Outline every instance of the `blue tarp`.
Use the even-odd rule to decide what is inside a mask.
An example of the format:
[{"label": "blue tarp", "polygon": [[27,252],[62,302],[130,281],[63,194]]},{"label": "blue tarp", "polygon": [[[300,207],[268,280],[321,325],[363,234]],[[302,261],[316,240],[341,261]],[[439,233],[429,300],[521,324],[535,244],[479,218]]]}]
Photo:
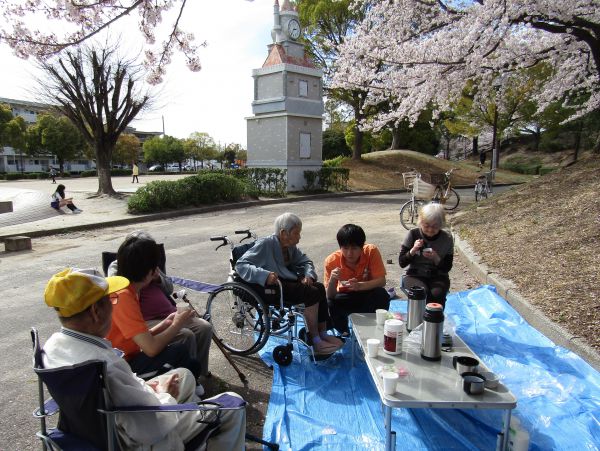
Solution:
[{"label": "blue tarp", "polygon": [[[600,450],[600,374],[575,354],[556,345],[532,327],[489,285],[472,290],[451,294],[446,305],[446,314],[458,334],[491,370],[495,372],[517,398],[519,404],[513,412],[530,435],[530,450]],[[384,450],[383,411],[365,362],[355,357],[355,367],[351,366],[350,343],[327,361],[312,364],[305,350],[295,351],[293,363],[287,367],[280,367],[272,361],[271,350],[282,341],[272,337],[261,353],[262,358],[274,368],[273,386],[264,429],[264,439],[278,443],[282,449],[295,451],[320,449],[343,450]],[[467,450],[493,450],[502,421],[502,412],[494,410],[408,409],[393,409],[392,425],[397,435],[396,441],[398,449]],[[406,301],[392,301],[391,311],[406,312]]]}]

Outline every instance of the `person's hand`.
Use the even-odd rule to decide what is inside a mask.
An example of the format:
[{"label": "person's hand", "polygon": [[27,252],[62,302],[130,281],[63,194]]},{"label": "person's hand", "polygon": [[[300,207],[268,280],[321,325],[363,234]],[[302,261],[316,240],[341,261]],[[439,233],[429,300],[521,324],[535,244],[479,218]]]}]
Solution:
[{"label": "person's hand", "polygon": [[330,275],[330,279],[337,281],[340,279],[341,272],[341,268],[337,267],[332,270]]},{"label": "person's hand", "polygon": [[192,308],[186,307],[188,308],[180,308],[175,312],[173,313],[174,317],[173,316],[172,326],[181,328],[187,321],[195,315],[195,313]]},{"label": "person's hand", "polygon": [[314,281],[311,277],[305,276],[301,281],[301,283],[308,286],[312,286],[314,282]]},{"label": "person's hand", "polygon": [[432,248],[427,248],[427,250],[424,250],[422,255],[426,258],[433,260],[433,261],[437,266],[438,262],[439,264],[440,258],[436,251]]},{"label": "person's hand", "polygon": [[151,381],[147,382],[147,385],[151,387],[156,393],[167,393],[176,399],[179,395],[179,374],[175,373],[166,377]]},{"label": "person's hand", "polygon": [[266,280],[266,285],[273,285],[277,284],[278,278],[277,274],[273,272],[270,272]]},{"label": "person's hand", "polygon": [[419,239],[417,240],[416,240],[411,250],[410,251],[411,255],[415,255],[421,250],[425,243],[423,239]]},{"label": "person's hand", "polygon": [[344,286],[350,291],[359,291],[359,283],[358,279],[354,278],[347,280],[345,285]]}]

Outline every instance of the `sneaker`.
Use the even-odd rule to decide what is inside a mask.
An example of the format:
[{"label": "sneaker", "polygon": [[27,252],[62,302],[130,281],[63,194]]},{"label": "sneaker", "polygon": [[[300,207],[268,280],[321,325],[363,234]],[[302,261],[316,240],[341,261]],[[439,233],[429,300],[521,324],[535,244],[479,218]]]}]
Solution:
[{"label": "sneaker", "polygon": [[84,211],[78,208],[77,207],[74,211],[73,209],[73,214],[79,214],[83,212]]},{"label": "sneaker", "polygon": [[195,393],[197,396],[201,398],[204,395],[205,391],[202,385],[200,384],[198,384],[195,389]]}]

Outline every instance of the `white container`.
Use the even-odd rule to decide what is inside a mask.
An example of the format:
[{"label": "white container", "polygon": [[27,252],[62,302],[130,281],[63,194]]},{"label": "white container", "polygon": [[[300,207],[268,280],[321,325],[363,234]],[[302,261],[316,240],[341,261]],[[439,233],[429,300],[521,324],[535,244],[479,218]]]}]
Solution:
[{"label": "white container", "polygon": [[396,372],[390,372],[384,371],[382,374],[384,394],[389,395],[395,393],[399,376]]},{"label": "white container", "polygon": [[368,356],[373,358],[377,357],[379,345],[380,345],[380,339],[370,338],[368,339],[367,340],[367,352]]},{"label": "white container", "polygon": [[384,343],[383,350],[388,354],[395,355],[400,354],[402,349],[402,336],[404,324],[403,321],[395,319],[387,319],[384,324]]},{"label": "white container", "polygon": [[518,418],[514,416],[511,416],[510,426],[509,430],[508,449],[510,451],[527,451],[529,448],[529,434],[526,429],[523,428]]}]

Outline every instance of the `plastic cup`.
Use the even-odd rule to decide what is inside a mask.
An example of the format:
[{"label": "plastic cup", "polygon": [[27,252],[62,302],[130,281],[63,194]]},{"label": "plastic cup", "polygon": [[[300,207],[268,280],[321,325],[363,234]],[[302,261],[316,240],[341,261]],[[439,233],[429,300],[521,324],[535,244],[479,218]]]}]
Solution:
[{"label": "plastic cup", "polygon": [[376,321],[377,325],[383,325],[387,319],[388,311],[384,309],[378,309],[375,311],[376,315]]},{"label": "plastic cup", "polygon": [[399,377],[398,373],[386,371],[382,373],[383,383],[384,394],[389,395],[395,393],[397,384]]},{"label": "plastic cup", "polygon": [[378,353],[378,349],[380,344],[380,339],[370,338],[368,339],[367,340],[367,351],[368,357],[376,357]]}]

